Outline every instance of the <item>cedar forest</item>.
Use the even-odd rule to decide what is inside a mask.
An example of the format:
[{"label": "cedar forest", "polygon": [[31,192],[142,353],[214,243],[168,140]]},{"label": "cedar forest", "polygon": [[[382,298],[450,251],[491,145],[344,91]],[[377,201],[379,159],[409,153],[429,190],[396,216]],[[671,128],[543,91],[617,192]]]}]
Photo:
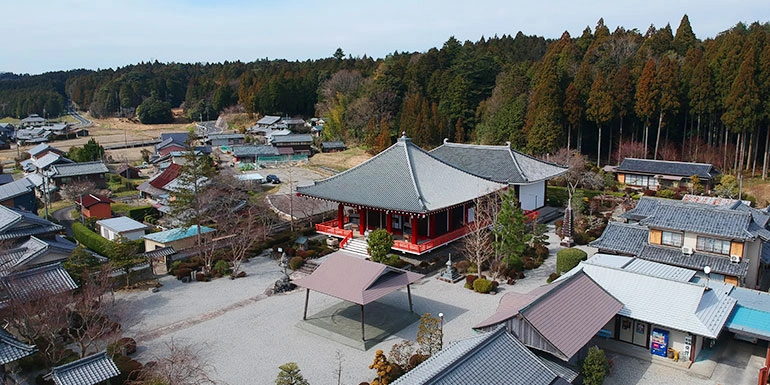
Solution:
[{"label": "cedar forest", "polygon": [[240,61],[208,64],[142,63],[112,70],[73,70],[34,75],[0,74],[0,116],[23,117],[31,113],[57,115],[63,111],[67,100],[96,117],[132,116],[143,102],[164,110],[180,106],[188,120],[214,119],[220,111],[239,104],[248,114],[324,117],[323,139],[359,143],[377,154],[403,131],[426,150],[439,145],[445,137],[457,142],[500,144],[508,142],[515,148],[540,157],[564,147],[578,150],[604,165],[629,156],[711,163],[728,174],[737,170],[766,171],[766,156],[770,139],[770,23],[738,24],[713,38],[697,39],[685,14],[676,30],[651,26],[645,33],[620,27],[611,33],[601,18],[593,29],[587,27],[578,38],[565,33],[556,41],[520,33],[461,42],[451,36],[440,49],[433,48],[423,53],[395,52],[382,59],[346,56],[340,48],[330,58],[294,62],[264,59],[246,63]]}]

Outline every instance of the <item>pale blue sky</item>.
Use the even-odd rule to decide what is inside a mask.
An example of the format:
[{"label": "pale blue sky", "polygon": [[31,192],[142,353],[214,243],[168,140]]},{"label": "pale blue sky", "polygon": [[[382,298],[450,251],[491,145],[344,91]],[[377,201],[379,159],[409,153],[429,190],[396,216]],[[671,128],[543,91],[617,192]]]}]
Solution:
[{"label": "pale blue sky", "polygon": [[0,48],[0,71],[35,74],[49,71],[79,68],[113,68],[156,59],[162,62],[220,62],[226,60],[252,61],[260,58],[300,60],[330,57],[337,47],[354,56],[382,57],[394,51],[423,51],[440,46],[452,35],[461,40],[475,41],[484,36],[522,33],[557,38],[566,30],[575,37],[587,26],[593,27],[601,16],[611,31],[619,26],[644,32],[651,23],[661,28],[669,22],[675,30],[683,14],[688,14],[695,34],[703,40],[733,26],[738,22],[770,21],[770,7],[766,0],[652,0],[641,2],[602,0],[587,1],[561,0],[509,1],[405,0],[375,1],[247,0],[0,0],[4,44]]}]

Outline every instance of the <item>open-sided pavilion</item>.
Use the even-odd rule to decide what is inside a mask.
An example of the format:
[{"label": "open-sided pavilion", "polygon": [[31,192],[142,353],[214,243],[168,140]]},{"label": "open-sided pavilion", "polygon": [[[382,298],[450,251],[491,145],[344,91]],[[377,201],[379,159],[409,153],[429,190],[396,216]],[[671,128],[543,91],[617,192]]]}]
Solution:
[{"label": "open-sided pavilion", "polygon": [[311,321],[315,327],[350,339],[351,317],[335,317],[343,313],[350,313],[350,309],[342,309],[336,306],[334,311],[320,313],[309,320],[307,314],[310,291],[315,291],[358,305],[360,312],[361,340],[364,350],[369,346],[366,331],[365,306],[374,304],[380,298],[406,287],[410,312],[389,312],[386,317],[378,317],[371,323],[376,334],[375,339],[395,333],[413,322],[419,317],[413,313],[410,285],[424,277],[422,274],[406,271],[375,262],[368,261],[344,251],[338,251],[328,255],[318,268],[310,275],[294,283],[306,289],[306,293],[303,320],[306,324]]}]

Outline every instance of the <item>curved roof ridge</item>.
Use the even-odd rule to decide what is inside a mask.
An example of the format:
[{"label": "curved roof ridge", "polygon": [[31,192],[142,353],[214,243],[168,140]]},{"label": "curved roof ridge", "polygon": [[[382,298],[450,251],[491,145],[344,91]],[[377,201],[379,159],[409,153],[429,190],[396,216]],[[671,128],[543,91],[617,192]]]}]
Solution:
[{"label": "curved roof ridge", "polygon": [[[412,155],[410,152],[410,148],[409,144],[412,143],[410,139],[405,136],[398,139],[398,143],[403,143],[408,169],[409,167],[411,181],[416,193],[418,202],[422,209],[427,210],[420,187],[417,182],[414,166],[412,160]],[[414,144],[412,147],[416,147]]]},{"label": "curved roof ridge", "polygon": [[507,149],[510,156],[515,166],[525,182],[529,182],[529,178],[524,172],[518,161],[515,156],[510,146],[510,142],[506,142],[507,144]]},{"label": "curved roof ridge", "polygon": [[644,158],[627,157],[623,159],[630,159],[643,161],[660,162],[676,163],[685,164],[691,164],[712,166],[714,165],[710,163],[692,162],[683,161],[663,160],[650,159]]}]

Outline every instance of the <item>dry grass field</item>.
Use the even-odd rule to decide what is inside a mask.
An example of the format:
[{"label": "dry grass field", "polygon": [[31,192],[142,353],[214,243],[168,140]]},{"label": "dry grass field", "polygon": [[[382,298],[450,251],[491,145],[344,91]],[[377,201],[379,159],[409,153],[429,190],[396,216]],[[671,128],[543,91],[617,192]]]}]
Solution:
[{"label": "dry grass field", "polygon": [[343,171],[362,163],[373,157],[360,147],[354,147],[342,152],[330,153],[319,153],[310,158],[309,166],[321,166],[331,168],[339,171]]}]

